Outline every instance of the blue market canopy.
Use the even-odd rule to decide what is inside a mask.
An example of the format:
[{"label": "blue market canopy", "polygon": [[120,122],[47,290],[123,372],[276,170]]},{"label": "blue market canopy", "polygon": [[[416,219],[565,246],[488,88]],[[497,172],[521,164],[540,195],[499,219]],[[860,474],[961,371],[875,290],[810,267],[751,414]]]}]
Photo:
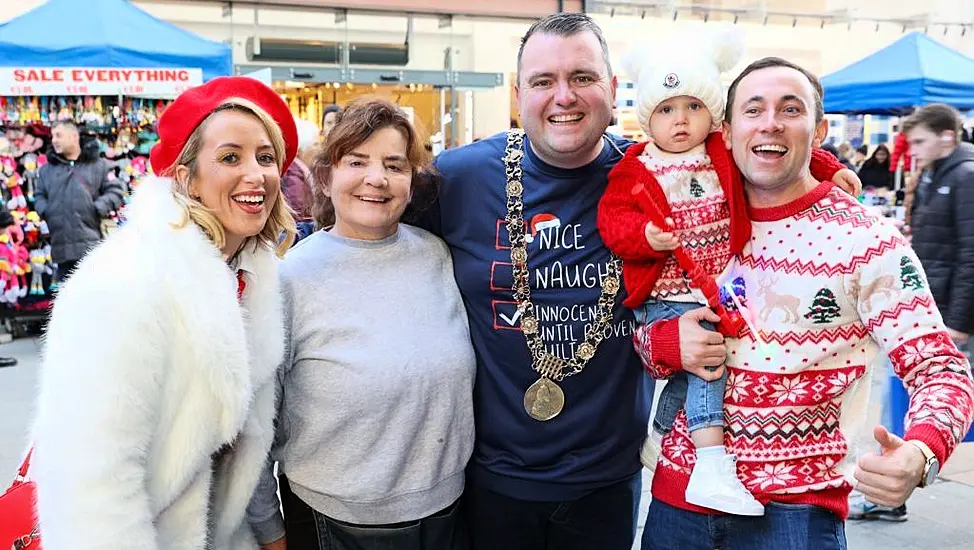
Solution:
[{"label": "blue market canopy", "polygon": [[843,69],[821,78],[825,92],[824,105],[826,113],[855,114],[902,115],[910,113],[915,107],[931,103],[946,103],[960,110],[974,109],[974,60],[939,43],[919,32],[912,32],[883,49]]},{"label": "blue market canopy", "polygon": [[204,81],[220,76],[232,74],[232,60],[229,45],[210,41],[152,16],[125,0],[50,0],[35,9],[0,26],[0,66],[131,68],[161,69],[170,68],[185,68],[202,69]]}]

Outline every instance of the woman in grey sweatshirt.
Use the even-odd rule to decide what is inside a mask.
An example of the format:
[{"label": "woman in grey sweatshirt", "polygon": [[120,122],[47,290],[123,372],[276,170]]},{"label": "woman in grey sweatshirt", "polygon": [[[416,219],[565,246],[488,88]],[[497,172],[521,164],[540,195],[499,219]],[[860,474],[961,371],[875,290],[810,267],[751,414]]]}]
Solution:
[{"label": "woman in grey sweatshirt", "polygon": [[[464,488],[464,470],[473,448],[474,434],[472,394],[476,365],[464,309],[454,278],[451,257],[445,244],[427,231],[399,223],[402,217],[415,214],[432,180],[419,174],[425,164],[423,148],[404,113],[386,100],[371,99],[351,104],[341,116],[317,162],[316,218],[320,226],[329,226],[329,212],[333,207],[334,227],[316,232],[291,249],[281,266],[287,338],[286,357],[279,371],[279,402],[275,442],[267,468],[248,509],[250,521],[264,550],[293,549],[350,550],[382,544],[382,548],[418,550],[465,550],[469,543],[457,502]],[[284,514],[272,468],[277,462]]]}]

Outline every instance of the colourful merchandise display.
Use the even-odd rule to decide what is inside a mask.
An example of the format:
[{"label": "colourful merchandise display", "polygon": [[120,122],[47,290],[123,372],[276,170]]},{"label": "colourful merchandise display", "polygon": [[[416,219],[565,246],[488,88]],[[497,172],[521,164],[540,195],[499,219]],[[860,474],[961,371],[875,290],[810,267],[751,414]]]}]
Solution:
[{"label": "colourful merchandise display", "polygon": [[[139,178],[148,172],[148,152],[158,138],[154,130],[156,121],[170,102],[132,98],[103,97],[0,97],[0,198],[2,205],[12,213],[15,223],[0,232],[0,318],[8,319],[23,314],[46,312],[56,291],[57,265],[52,261],[48,225],[34,209],[34,193],[39,169],[47,162],[46,152],[52,125],[60,121],[71,121],[78,125],[85,139],[97,139],[103,156],[113,168],[109,176],[121,179],[126,189],[125,204]],[[125,223],[125,205],[102,225],[103,233]]]}]

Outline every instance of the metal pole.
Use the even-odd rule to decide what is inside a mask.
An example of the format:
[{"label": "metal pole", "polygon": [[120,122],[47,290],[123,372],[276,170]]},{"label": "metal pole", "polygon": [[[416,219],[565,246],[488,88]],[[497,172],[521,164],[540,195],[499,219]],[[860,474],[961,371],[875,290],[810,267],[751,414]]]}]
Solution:
[{"label": "metal pole", "polygon": [[350,65],[350,44],[348,32],[347,14],[347,10],[344,12],[346,17],[343,21],[344,26],[343,41],[343,48],[341,60],[341,73],[343,81],[348,81]]},{"label": "metal pole", "polygon": [[457,147],[458,119],[458,105],[456,83],[455,72],[451,79],[450,93],[451,99],[451,136],[450,147]]},{"label": "metal pole", "polygon": [[[450,96],[450,109],[449,113],[450,119],[450,137],[449,142],[446,140],[445,127],[443,136],[444,140],[443,144],[445,149],[456,146],[456,132],[457,125],[456,114],[457,108],[456,89],[455,52],[452,43],[452,29],[451,32],[451,44],[445,49],[444,66],[449,84]],[[441,96],[441,113],[445,106]]]},{"label": "metal pole", "polygon": [[446,135],[445,100],[446,88],[440,88],[440,107],[439,111],[440,119],[440,125],[441,145],[445,150],[446,142]]}]

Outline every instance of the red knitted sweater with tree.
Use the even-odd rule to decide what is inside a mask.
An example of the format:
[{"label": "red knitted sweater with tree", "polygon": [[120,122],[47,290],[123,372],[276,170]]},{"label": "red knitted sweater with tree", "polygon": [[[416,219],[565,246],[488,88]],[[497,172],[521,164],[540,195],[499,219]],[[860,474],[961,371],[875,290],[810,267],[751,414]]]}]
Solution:
[{"label": "red knitted sweater with tree", "polygon": [[[668,196],[657,177],[671,177],[673,173],[655,174],[639,159],[648,146],[645,142],[632,145],[609,174],[608,186],[599,204],[597,226],[604,243],[623,260],[623,277],[627,293],[624,306],[636,308],[652,296],[663,274],[667,288],[657,291],[660,299],[687,292],[686,283],[680,288],[679,269],[671,253],[652,250],[644,234],[647,222],[665,228],[665,218],[673,217],[683,247],[695,262],[716,277],[725,269],[732,257],[740,252],[752,233],[740,173],[725,145],[722,132],[710,133],[705,143],[706,154],[701,163],[672,163],[664,168],[665,172],[680,171],[695,173],[714,172],[719,180],[719,189],[687,193],[677,197]],[[835,173],[845,167],[828,152],[813,149],[810,167],[813,176],[822,181],[829,181]]]},{"label": "red knitted sweater with tree", "polygon": [[[974,414],[974,387],[967,358],[952,343],[928,287],[919,261],[900,233],[888,221],[874,215],[830,183],[824,183],[797,200],[779,207],[750,210],[754,233],[730,271],[734,292],[750,313],[758,332],[727,339],[724,446],[737,457],[737,474],[759,501],[814,504],[846,517],[856,456],[849,448],[864,428],[871,377],[885,375],[874,371],[877,355],[886,355],[911,396],[904,438],[924,441],[943,464],[968,429]],[[652,486],[653,497],[674,506],[700,512],[710,512],[686,503],[684,494],[696,458],[685,415],[682,410],[663,443]],[[675,319],[637,327],[633,338],[647,371],[656,378],[666,378],[681,368],[679,321]]]}]

